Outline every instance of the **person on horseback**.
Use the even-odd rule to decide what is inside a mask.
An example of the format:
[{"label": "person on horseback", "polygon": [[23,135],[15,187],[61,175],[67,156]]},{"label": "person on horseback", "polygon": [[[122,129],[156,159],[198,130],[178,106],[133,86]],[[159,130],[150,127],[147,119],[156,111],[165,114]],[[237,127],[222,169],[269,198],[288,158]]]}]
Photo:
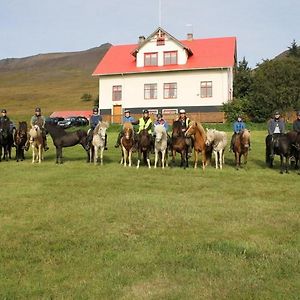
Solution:
[{"label": "person on horseback", "polygon": [[240,132],[246,128],[246,126],[242,118],[242,115],[238,115],[237,120],[234,122],[233,126],[233,130],[234,132],[232,136],[231,141],[229,152],[233,151],[233,147],[237,136]]},{"label": "person on horseback", "polygon": [[[181,121],[180,122],[182,126],[182,132],[185,133],[188,128],[191,121],[186,115],[186,111],[184,109],[180,109],[179,113],[179,117],[175,120]],[[193,142],[192,137],[186,137],[186,143],[188,147],[188,154],[190,158],[192,154],[192,152]]]},{"label": "person on horseback", "polygon": [[[95,129],[99,122],[102,122],[102,117],[98,108],[99,107],[94,107],[92,111],[92,114],[90,118],[89,123],[90,128],[88,131],[88,140],[90,144],[92,142],[94,129]],[[104,149],[107,150],[107,134],[105,134],[105,145]]]},{"label": "person on horseback", "polygon": [[[13,139],[15,134],[16,128],[14,124],[7,115],[7,111],[6,109],[2,109],[1,112],[2,116],[0,118],[0,124],[5,124],[3,123],[9,124],[9,133],[12,135]],[[15,148],[14,142],[13,145]]]},{"label": "person on horseback", "polygon": [[[30,123],[31,126],[37,125],[40,127],[42,134],[44,142],[44,149],[45,151],[49,150],[49,147],[47,146],[47,142],[45,126],[45,118],[41,113],[41,109],[40,107],[36,107],[35,109],[35,113],[32,117]],[[27,142],[25,148],[27,151],[29,147],[28,143]],[[31,139],[30,142],[32,142]]]},{"label": "person on horseback", "polygon": [[293,123],[293,130],[299,133],[300,133],[300,111],[298,111],[297,114],[297,118]]},{"label": "person on horseback", "polygon": [[[165,128],[167,133],[168,129],[168,125],[167,121],[163,119],[163,117],[162,113],[158,113],[156,117],[157,117],[157,118],[153,125],[154,125],[154,127],[158,125],[163,125]],[[167,142],[168,146],[170,145],[171,141],[171,139],[168,133],[167,134]],[[155,142],[155,136],[153,133],[153,139]],[[154,130],[153,131],[154,133]]]},{"label": "person on horseback", "polygon": [[[133,124],[134,123],[137,121],[130,115],[130,110],[128,109],[127,108],[124,112],[123,120],[123,124],[128,122]],[[119,147],[121,142],[121,138],[122,138],[124,133],[123,130],[123,126],[122,128],[118,135],[117,140],[117,141],[114,147],[117,148]]]}]

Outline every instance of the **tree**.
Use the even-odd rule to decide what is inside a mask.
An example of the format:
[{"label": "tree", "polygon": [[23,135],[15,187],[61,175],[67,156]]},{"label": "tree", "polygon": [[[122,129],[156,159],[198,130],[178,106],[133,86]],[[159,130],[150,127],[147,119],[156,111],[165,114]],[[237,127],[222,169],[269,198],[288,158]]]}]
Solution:
[{"label": "tree", "polygon": [[300,51],[294,38],[293,42],[292,42],[290,47],[288,47],[288,56],[298,58],[300,58]]},{"label": "tree", "polygon": [[252,71],[250,67],[249,68],[248,63],[245,58],[243,56],[243,60],[239,62],[235,70],[234,83],[233,82],[234,97],[237,98],[241,98],[247,96],[251,92],[253,80],[252,77]]},{"label": "tree", "polygon": [[91,101],[92,99],[92,95],[87,93],[84,93],[81,98],[82,101]]}]

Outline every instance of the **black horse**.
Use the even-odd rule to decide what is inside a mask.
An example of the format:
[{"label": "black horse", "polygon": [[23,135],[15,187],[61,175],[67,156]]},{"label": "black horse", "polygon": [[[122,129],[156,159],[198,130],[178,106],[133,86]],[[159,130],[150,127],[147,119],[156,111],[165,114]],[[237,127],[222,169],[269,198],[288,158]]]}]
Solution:
[{"label": "black horse", "polygon": [[[8,161],[8,158],[11,159],[11,149],[13,145],[13,136],[11,132],[11,127],[12,123],[9,121],[4,121],[0,123],[0,160],[1,162],[2,158],[7,161]],[[2,148],[3,150],[3,158],[2,155]]]},{"label": "black horse", "polygon": [[89,151],[89,145],[87,136],[87,132],[82,130],[78,130],[73,132],[67,132],[62,128],[56,125],[45,124],[47,125],[45,126],[46,130],[50,135],[56,148],[56,161],[57,165],[58,163],[62,164],[63,163],[62,156],[62,149],[65,147],[69,147],[74,146],[78,144],[81,144],[83,148],[87,151]]},{"label": "black horse", "polygon": [[[286,173],[289,173],[288,169],[289,165],[289,159],[291,155],[292,142],[290,138],[287,134],[280,133],[280,134],[267,135],[265,142],[266,142],[266,162],[269,166],[271,169],[273,166],[274,156],[279,154],[281,163],[280,166],[280,173],[283,174],[284,168]],[[283,162],[285,158],[285,165]]]},{"label": "black horse", "polygon": [[182,129],[182,125],[180,121],[174,121],[173,123],[173,127],[171,141],[171,148],[170,146],[172,153],[172,164],[175,165],[175,160],[176,152],[180,153],[181,157],[181,162],[180,166],[185,168],[188,167],[188,147],[185,135]]},{"label": "black horse", "polygon": [[138,141],[138,155],[137,168],[139,168],[141,157],[143,154],[143,159],[145,164],[148,164],[148,167],[151,168],[149,155],[152,148],[152,136],[149,134],[147,129],[142,129],[144,130],[141,130],[137,137]]},{"label": "black horse", "polygon": [[291,142],[291,156],[294,157],[295,161],[295,169],[299,169],[299,164],[298,166],[300,155],[300,132],[294,131],[290,131],[292,132],[288,132],[287,135],[289,139]]},{"label": "black horse", "polygon": [[20,122],[17,130],[15,131],[14,138],[15,143],[16,147],[16,157],[17,163],[20,159],[22,161],[25,159],[24,150],[26,143],[28,139],[27,128],[27,123],[24,121]]}]

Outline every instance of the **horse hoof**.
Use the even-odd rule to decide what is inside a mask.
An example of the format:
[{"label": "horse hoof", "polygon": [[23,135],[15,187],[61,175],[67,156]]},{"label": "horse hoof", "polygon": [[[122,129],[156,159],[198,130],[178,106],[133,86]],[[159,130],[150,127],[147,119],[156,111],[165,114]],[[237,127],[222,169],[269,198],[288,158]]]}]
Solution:
[{"label": "horse hoof", "polygon": [[280,174],[283,174],[283,171],[280,171]]}]

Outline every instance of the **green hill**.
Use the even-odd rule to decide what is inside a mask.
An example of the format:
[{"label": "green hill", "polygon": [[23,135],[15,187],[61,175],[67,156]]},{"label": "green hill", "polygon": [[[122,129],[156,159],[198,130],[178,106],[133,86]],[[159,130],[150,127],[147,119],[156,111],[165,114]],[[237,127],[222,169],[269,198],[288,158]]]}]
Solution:
[{"label": "green hill", "polygon": [[8,110],[10,115],[17,117],[21,117],[31,115],[35,106],[41,106],[45,115],[57,110],[88,109],[93,106],[93,102],[85,102],[80,99],[84,93],[88,93],[92,94],[94,98],[98,95],[98,79],[90,75],[111,45],[107,43],[100,46],[84,51],[60,53],[41,54],[24,58],[11,58],[0,60],[0,107]]}]

